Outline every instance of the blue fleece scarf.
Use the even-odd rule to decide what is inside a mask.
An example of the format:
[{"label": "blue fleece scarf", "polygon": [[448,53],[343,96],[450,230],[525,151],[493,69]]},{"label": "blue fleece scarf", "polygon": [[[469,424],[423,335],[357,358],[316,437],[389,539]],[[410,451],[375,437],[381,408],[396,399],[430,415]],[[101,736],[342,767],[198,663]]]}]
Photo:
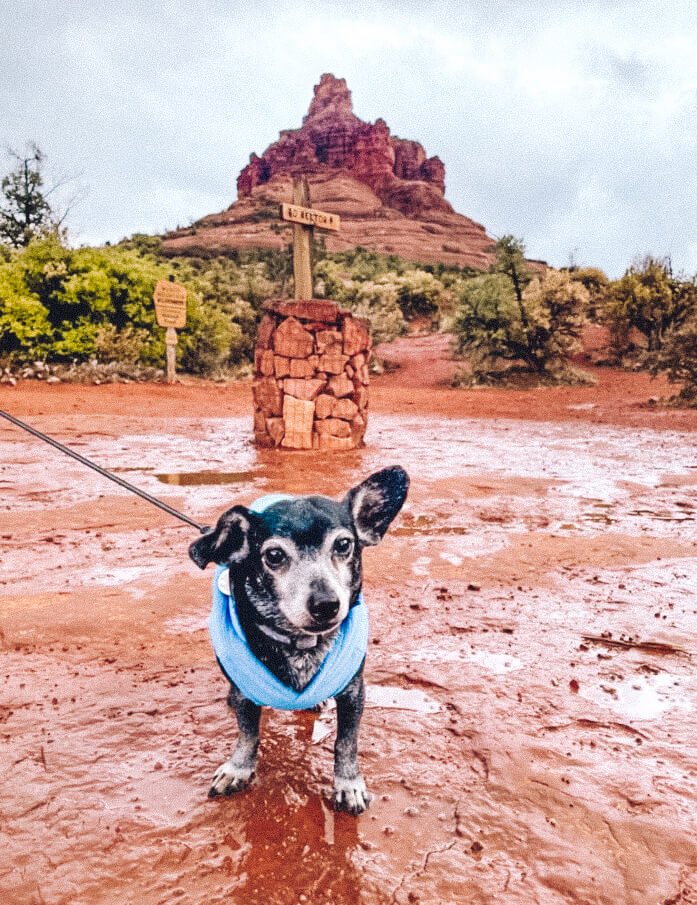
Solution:
[{"label": "blue fleece scarf", "polygon": [[[228,570],[225,565],[216,567],[213,583],[213,603],[208,625],[213,648],[220,663],[227,676],[247,698],[260,705],[289,710],[309,709],[338,694],[346,687],[359,668],[367,652],[368,632],[368,620],[367,609],[361,597],[341,624],[332,645],[318,671],[301,693],[285,685],[268,670],[252,653],[240,624],[232,592],[225,594],[220,585],[227,590],[226,582],[220,579]],[[291,498],[285,495],[273,494],[261,498],[250,507],[252,511],[260,512],[277,502]]]}]

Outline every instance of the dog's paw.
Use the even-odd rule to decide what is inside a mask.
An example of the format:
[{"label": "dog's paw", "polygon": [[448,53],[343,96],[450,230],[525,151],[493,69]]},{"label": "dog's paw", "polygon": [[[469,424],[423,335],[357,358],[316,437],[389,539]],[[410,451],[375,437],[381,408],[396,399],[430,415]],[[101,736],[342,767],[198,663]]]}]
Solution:
[{"label": "dog's paw", "polygon": [[234,765],[229,759],[218,768],[213,778],[213,782],[208,794],[210,798],[220,795],[231,795],[241,790],[248,785],[254,775],[254,767],[243,767]]},{"label": "dog's paw", "polygon": [[359,775],[353,779],[345,779],[335,776],[334,787],[334,803],[337,810],[345,811],[354,816],[361,814],[368,808],[372,800],[372,794],[368,791],[362,776]]}]

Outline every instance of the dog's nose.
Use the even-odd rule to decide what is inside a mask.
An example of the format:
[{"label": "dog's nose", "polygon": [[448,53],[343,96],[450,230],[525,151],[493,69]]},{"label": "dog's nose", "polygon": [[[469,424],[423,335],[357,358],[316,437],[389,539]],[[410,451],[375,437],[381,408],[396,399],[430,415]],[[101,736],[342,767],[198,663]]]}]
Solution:
[{"label": "dog's nose", "polygon": [[328,623],[339,613],[340,601],[333,596],[325,593],[315,592],[310,596],[308,603],[308,610],[314,621]]}]

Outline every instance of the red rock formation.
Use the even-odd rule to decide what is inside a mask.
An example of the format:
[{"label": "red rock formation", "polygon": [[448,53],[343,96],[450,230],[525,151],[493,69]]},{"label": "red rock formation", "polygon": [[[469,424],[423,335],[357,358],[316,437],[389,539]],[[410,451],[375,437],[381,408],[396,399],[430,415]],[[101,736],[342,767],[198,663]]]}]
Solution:
[{"label": "red rock formation", "polygon": [[416,141],[406,141],[390,136],[388,125],[380,118],[373,124],[363,122],[353,113],[351,95],[344,79],[336,79],[332,74],[324,74],[314,90],[314,97],[300,129],[281,131],[279,141],[270,146],[259,159],[254,153],[236,181],[240,199],[249,195],[254,188],[267,182],[275,175],[283,173],[313,173],[320,165],[346,169],[381,197],[383,188],[390,185],[394,178],[427,182],[444,194],[444,167],[437,157],[427,160],[423,147]]},{"label": "red rock formation", "polygon": [[428,158],[421,144],[392,136],[384,120],[366,124],[353,113],[351,95],[344,80],[325,73],[315,87],[313,100],[300,128],[280,132],[279,139],[260,156],[253,154],[237,180],[238,200],[222,213],[207,216],[190,227],[165,235],[162,249],[168,254],[224,254],[232,248],[283,247],[290,239],[290,230],[277,219],[277,203],[292,199],[291,178],[302,173],[308,177],[312,205],[341,216],[341,231],[324,234],[328,251],[340,251],[359,245],[418,261],[465,265],[486,269],[492,260],[492,240],[481,225],[455,212],[445,198],[445,167],[438,157]]}]

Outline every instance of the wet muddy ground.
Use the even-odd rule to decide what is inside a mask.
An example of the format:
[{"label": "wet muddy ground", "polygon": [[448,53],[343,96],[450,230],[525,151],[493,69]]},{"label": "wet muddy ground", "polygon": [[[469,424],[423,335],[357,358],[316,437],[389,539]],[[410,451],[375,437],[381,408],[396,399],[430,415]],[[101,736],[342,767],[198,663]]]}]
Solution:
[{"label": "wet muddy ground", "polygon": [[517,393],[439,389],[446,365],[426,366],[437,350],[428,336],[396,347],[406,367],[375,381],[366,449],[333,455],[258,451],[250,444],[251,396],[248,386],[92,387],[21,385],[0,392],[1,405],[206,524],[227,506],[273,491],[338,495],[384,464],[402,463],[413,479],[406,507],[381,545],[365,552],[365,594],[372,620],[367,666],[368,700],[360,741],[364,774],[376,800],[358,820],[330,809],[334,714],[264,712],[259,777],[250,789],[231,799],[206,799],[211,776],[229,752],[236,731],[206,632],[211,574],[199,572],[185,555],[193,531],[12,427],[0,423],[0,747],[4,772],[0,816],[0,900],[6,905],[148,905],[158,903],[580,903],[689,903],[697,901],[697,423],[694,416],[647,403],[662,391],[643,376],[600,371],[597,387]]}]

